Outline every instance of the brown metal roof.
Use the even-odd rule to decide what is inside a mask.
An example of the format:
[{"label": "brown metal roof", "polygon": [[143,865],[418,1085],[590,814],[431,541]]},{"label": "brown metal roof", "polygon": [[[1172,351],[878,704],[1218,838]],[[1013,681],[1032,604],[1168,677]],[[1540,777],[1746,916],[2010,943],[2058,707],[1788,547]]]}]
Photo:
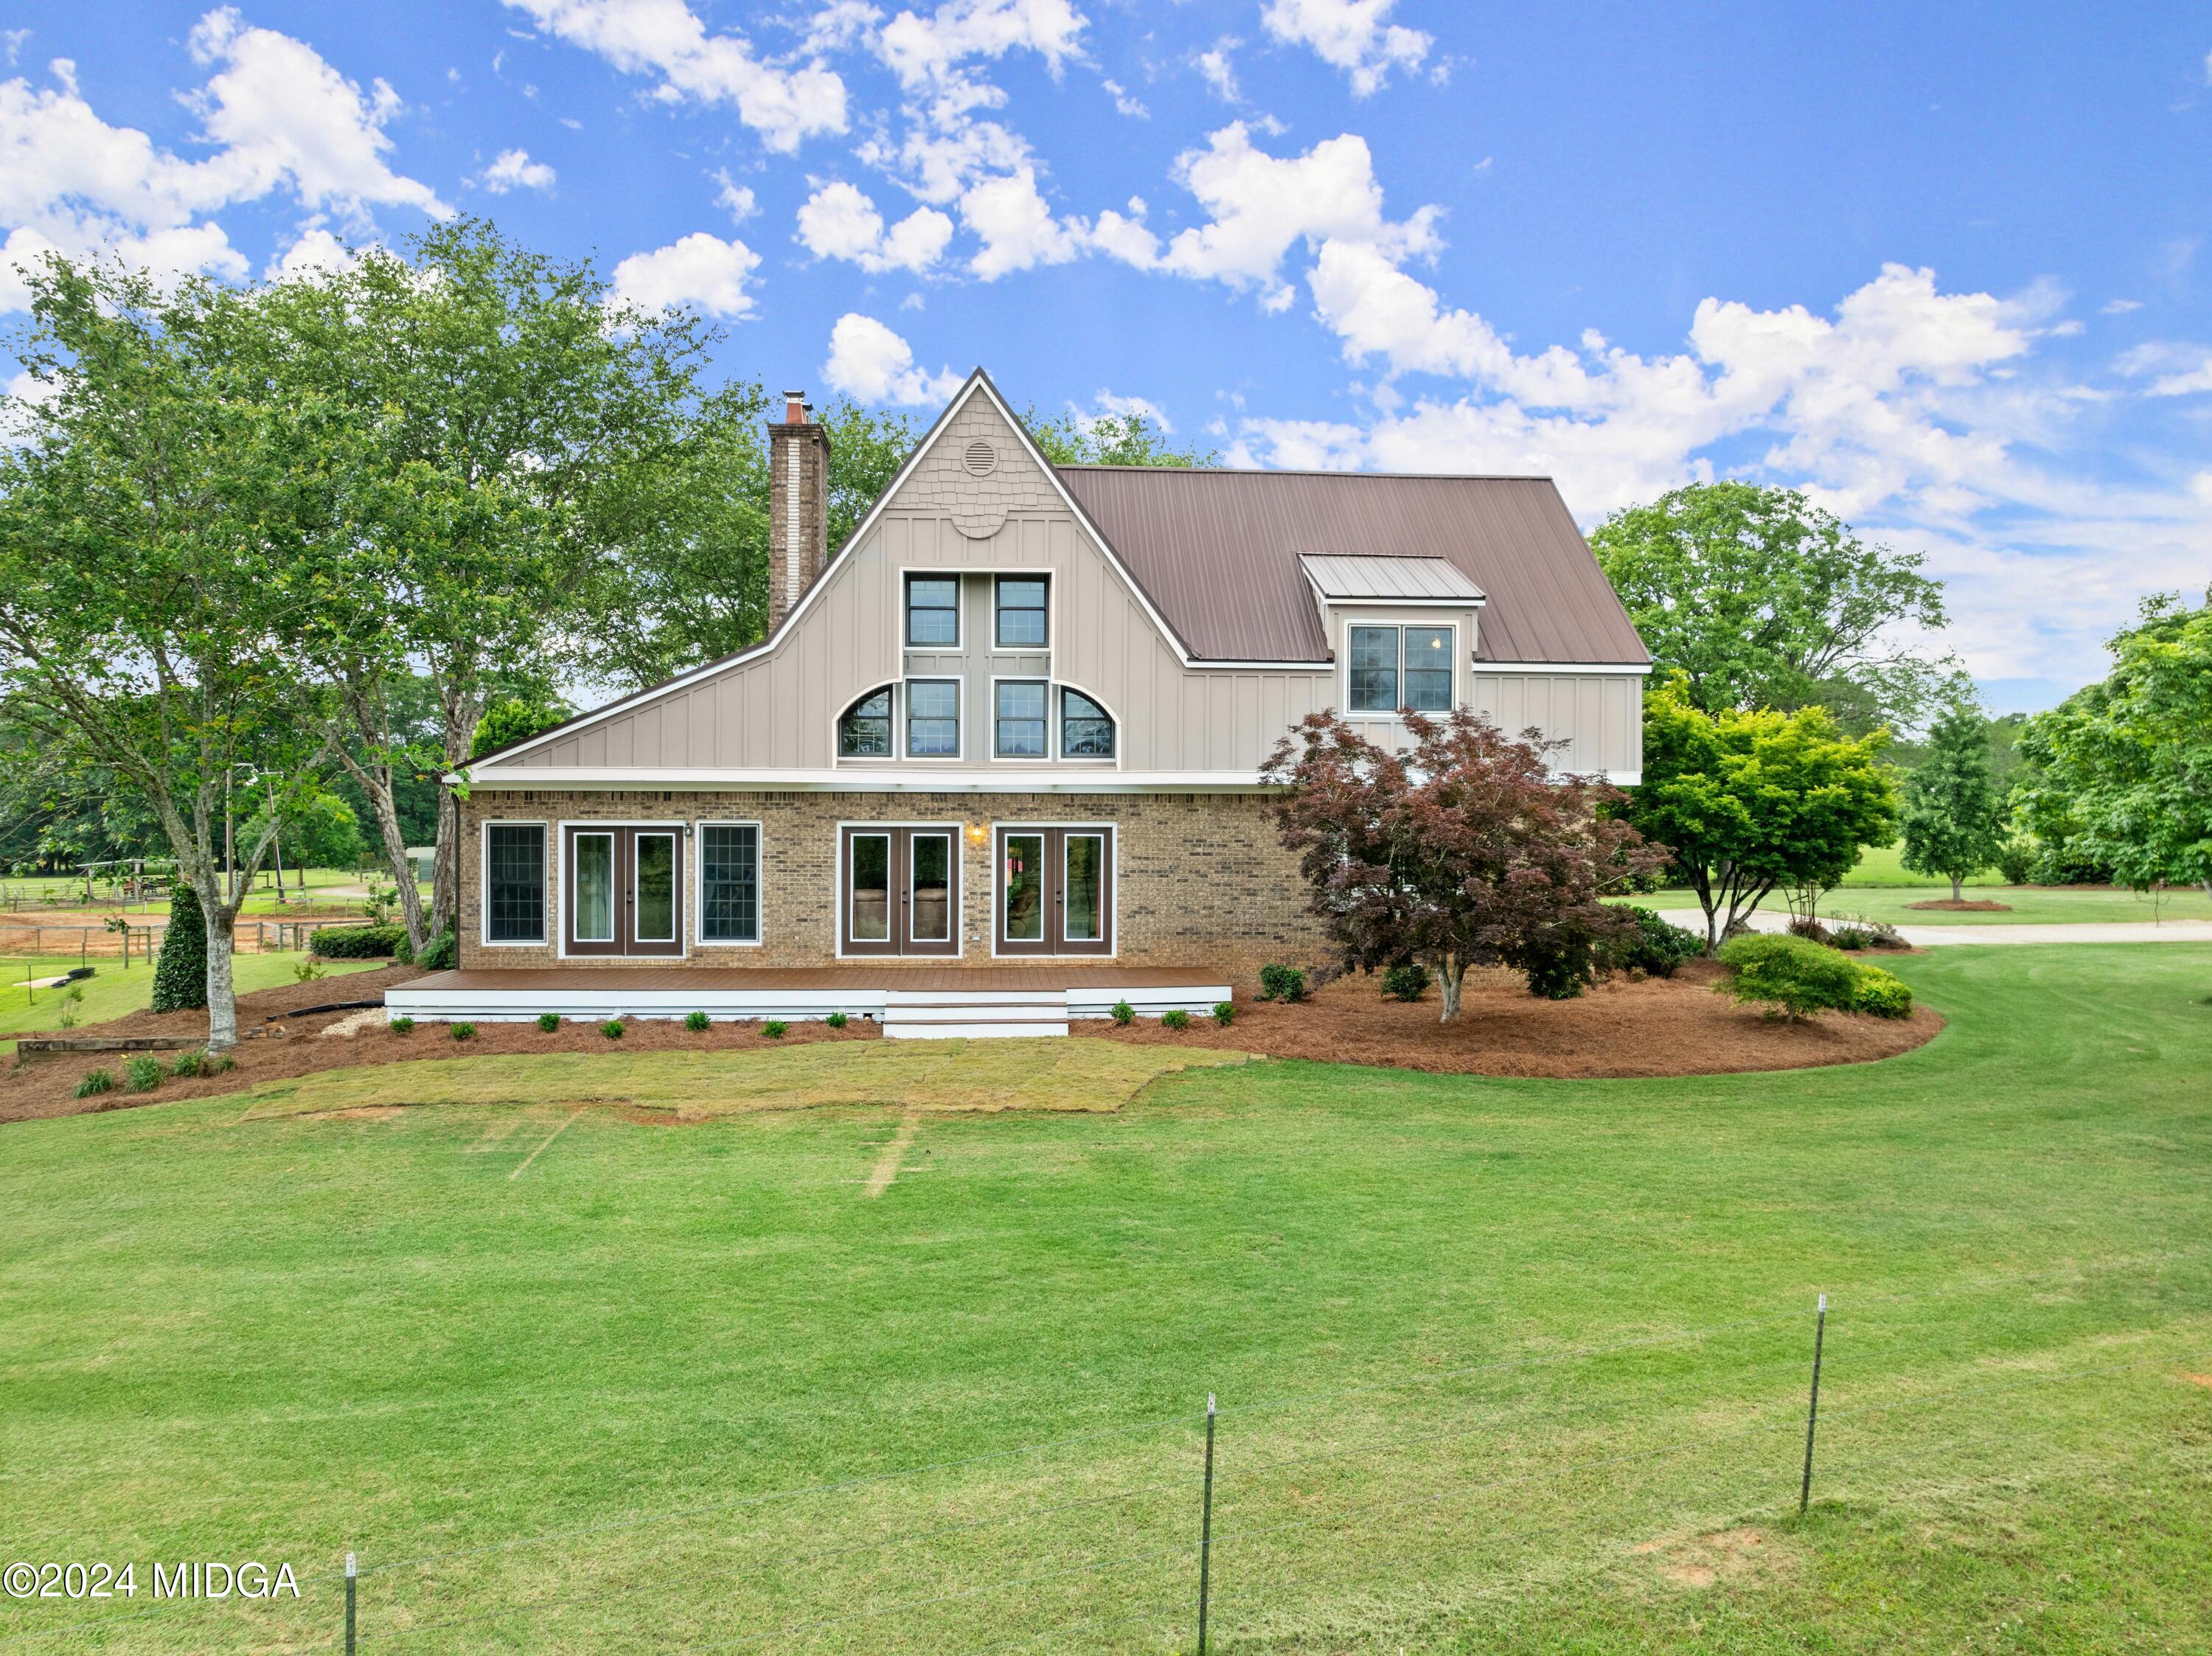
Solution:
[{"label": "brown metal roof", "polygon": [[1330,653],[1300,555],[1444,557],[1487,596],[1479,629],[1478,658],[1507,663],[1647,664],[1650,657],[1550,479],[1125,467],[1058,467],[1062,481],[1195,658],[1216,660],[1326,660]]}]

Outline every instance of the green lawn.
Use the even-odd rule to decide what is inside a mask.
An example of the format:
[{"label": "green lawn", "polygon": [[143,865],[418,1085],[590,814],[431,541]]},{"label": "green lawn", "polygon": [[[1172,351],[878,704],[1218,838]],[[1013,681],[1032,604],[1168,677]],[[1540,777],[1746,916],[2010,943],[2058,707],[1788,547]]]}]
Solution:
[{"label": "green lawn", "polygon": [[[666,1126],[621,1110],[477,1104],[250,1120],[237,1097],[0,1128],[0,1557],[137,1561],[142,1592],[131,1604],[0,1603],[0,1638],[22,1652],[335,1649],[340,1556],[359,1550],[363,1652],[1170,1652],[1191,1648],[1205,1395],[1220,1396],[1211,1648],[1223,1653],[2206,1650],[2212,1579],[2212,947],[1958,949],[1892,963],[1950,1022],[1929,1047],[1879,1065],[1658,1083],[1507,1083],[1279,1062],[1170,1076],[1119,1113],[929,1116],[851,1106]],[[150,1602],[148,1560],[291,1561],[306,1596],[268,1608]],[[1795,1517],[1814,1292],[1832,1294],[1814,1508]]]},{"label": "green lawn", "polygon": [[[74,999],[70,991],[27,988],[28,982],[64,974],[80,964],[77,956],[0,958],[0,1036],[64,1029],[65,1015],[74,1023],[73,1034],[97,1033],[85,1027],[148,1008],[155,968],[136,959],[126,969],[119,959],[94,959],[94,975],[70,987],[82,993]],[[240,994],[295,982],[295,968],[307,956],[295,951],[237,955],[234,958],[234,982]],[[388,964],[381,960],[325,961],[325,972],[332,978]],[[13,1052],[14,1041],[0,1040],[0,1052]]]},{"label": "green lawn", "polygon": [[[2055,924],[2097,922],[2141,923],[2212,920],[2212,902],[2201,889],[2169,890],[2154,904],[2150,896],[2101,889],[1968,887],[1967,901],[1996,901],[2008,905],[2008,913],[1982,913],[1914,909],[1912,903],[1948,898],[1946,887],[1843,887],[1823,896],[1819,911],[1824,921],[1848,916],[1911,925]],[[1696,909],[1698,902],[1693,890],[1669,889],[1631,900],[1641,905],[1669,910]],[[1761,912],[1787,913],[1786,904],[1778,893],[1762,902]]]},{"label": "green lawn", "polygon": [[[0,877],[0,910],[52,916],[55,925],[72,924],[74,916],[82,913],[83,883],[81,879],[60,876]],[[317,905],[356,903],[367,877],[349,870],[314,869],[286,871],[285,895],[295,905],[303,898]],[[272,916],[292,912],[277,905],[273,872],[264,870],[241,909],[245,917]],[[167,915],[170,905],[165,901],[131,904],[128,910],[134,919]],[[96,904],[105,912],[107,886],[95,881]],[[418,890],[427,901],[432,892],[429,882],[418,882]],[[376,877],[388,885],[389,877],[379,872]]]}]

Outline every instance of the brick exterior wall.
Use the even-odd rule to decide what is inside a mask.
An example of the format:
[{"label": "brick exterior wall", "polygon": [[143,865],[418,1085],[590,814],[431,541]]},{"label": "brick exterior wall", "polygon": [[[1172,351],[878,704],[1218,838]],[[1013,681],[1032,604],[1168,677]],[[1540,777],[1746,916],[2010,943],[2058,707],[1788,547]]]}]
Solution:
[{"label": "brick exterior wall", "polygon": [[[1218,968],[1233,978],[1249,979],[1268,961],[1311,967],[1330,956],[1322,924],[1306,910],[1306,889],[1291,856],[1280,846],[1264,798],[1249,794],[981,795],[977,794],[557,791],[478,791],[463,804],[460,964],[467,968],[556,965],[557,948],[483,943],[482,824],[488,821],[543,821],[548,825],[550,915],[561,914],[559,825],[568,822],[757,821],[762,824],[762,944],[754,947],[699,946],[696,940],[695,839],[684,844],[686,961],[702,966],[804,967],[835,964],[837,824],[864,821],[957,825],[962,828],[962,964],[993,964],[993,825],[1114,823],[1117,864],[1115,965]],[[592,966],[669,965],[671,960],[592,956]],[[871,958],[871,964],[945,967],[944,958]]]}]

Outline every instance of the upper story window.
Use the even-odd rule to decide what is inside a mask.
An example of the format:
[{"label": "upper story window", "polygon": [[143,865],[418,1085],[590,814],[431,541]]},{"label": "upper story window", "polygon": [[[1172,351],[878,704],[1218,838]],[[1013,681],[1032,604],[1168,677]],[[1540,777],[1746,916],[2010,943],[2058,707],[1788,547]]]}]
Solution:
[{"label": "upper story window", "polygon": [[995,583],[995,646],[1001,648],[1042,648],[1048,645],[1047,606],[1048,583],[1044,579],[1030,577],[1000,577]]},{"label": "upper story window", "polygon": [[961,749],[958,712],[960,684],[958,680],[909,680],[907,684],[907,756],[958,758]]},{"label": "upper story window", "polygon": [[1452,704],[1454,627],[1354,625],[1348,629],[1348,706],[1353,713],[1389,713],[1405,707],[1424,713],[1449,711]]},{"label": "upper story window", "polygon": [[958,582],[957,578],[908,576],[906,591],[906,644],[910,647],[959,647]]},{"label": "upper story window", "polygon": [[1000,758],[1047,758],[1047,685],[1042,681],[1000,681],[994,687],[994,755]]},{"label": "upper story window", "polygon": [[866,695],[847,709],[838,724],[838,754],[844,757],[890,757],[892,749],[892,690],[888,686]]},{"label": "upper story window", "polygon": [[1115,726],[1109,714],[1091,698],[1072,688],[1062,689],[1060,752],[1063,758],[1113,758],[1115,753]]},{"label": "upper story window", "polygon": [[488,943],[542,943],[545,941],[546,884],[545,828],[541,824],[494,823],[486,828],[484,882],[485,937]]}]

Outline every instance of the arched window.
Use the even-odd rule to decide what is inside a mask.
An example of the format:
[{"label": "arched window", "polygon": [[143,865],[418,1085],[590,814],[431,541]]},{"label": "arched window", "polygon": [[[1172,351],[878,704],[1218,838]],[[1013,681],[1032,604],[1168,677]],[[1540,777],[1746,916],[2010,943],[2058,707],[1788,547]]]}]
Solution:
[{"label": "arched window", "polygon": [[1115,725],[1110,715],[1091,698],[1073,688],[1062,688],[1061,757],[1112,759],[1115,754]]},{"label": "arched window", "polygon": [[890,757],[892,750],[892,690],[885,686],[862,697],[845,711],[838,723],[838,754],[844,757]]}]

